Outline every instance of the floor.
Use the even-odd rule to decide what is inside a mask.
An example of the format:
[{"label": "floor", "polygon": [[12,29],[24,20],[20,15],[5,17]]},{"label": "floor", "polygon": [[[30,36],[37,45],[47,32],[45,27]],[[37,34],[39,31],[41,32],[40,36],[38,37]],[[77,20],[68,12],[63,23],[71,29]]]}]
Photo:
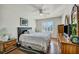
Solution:
[{"label": "floor", "polygon": [[49,54],[59,54],[60,52],[60,51],[57,39],[51,39],[50,47],[49,52]]},{"label": "floor", "polygon": [[[59,54],[60,53],[60,49],[59,48],[57,39],[53,38],[55,39],[51,39],[50,47],[48,53],[49,54]],[[22,51],[21,50],[17,48],[18,49],[16,49],[12,51],[8,53],[10,54],[30,54],[30,52],[26,52]]]}]

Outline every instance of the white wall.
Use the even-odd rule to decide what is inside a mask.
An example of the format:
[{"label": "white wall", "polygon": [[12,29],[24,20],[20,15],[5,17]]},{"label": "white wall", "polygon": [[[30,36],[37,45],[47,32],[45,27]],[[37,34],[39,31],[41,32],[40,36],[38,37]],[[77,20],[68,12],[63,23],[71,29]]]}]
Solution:
[{"label": "white wall", "polygon": [[1,29],[2,21],[2,6],[0,6],[0,27]]},{"label": "white wall", "polygon": [[66,5],[66,6],[63,11],[64,11],[64,12],[62,16],[62,24],[65,24],[65,16],[67,15],[69,18],[71,24],[71,12],[74,4],[68,4],[70,5]]},{"label": "white wall", "polygon": [[1,5],[0,10],[1,8],[1,12],[0,16],[1,18],[0,19],[1,27],[0,28],[5,28],[3,27],[7,28],[8,32],[14,35],[15,37],[17,34],[17,27],[20,26],[20,17],[24,17],[24,18],[28,19],[28,23],[29,21],[28,26],[33,27],[33,31],[34,29],[35,28],[31,25],[35,25],[34,20],[33,20],[29,17],[28,16],[28,10],[29,6],[28,8],[26,4],[26,6],[24,5]]}]

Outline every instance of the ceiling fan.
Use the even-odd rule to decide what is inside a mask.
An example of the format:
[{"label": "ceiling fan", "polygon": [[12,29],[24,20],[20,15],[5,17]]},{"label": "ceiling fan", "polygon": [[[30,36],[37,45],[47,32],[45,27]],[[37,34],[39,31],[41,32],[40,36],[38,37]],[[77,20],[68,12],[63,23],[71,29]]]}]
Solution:
[{"label": "ceiling fan", "polygon": [[40,15],[45,14],[49,14],[47,11],[46,13],[47,9],[42,7],[45,5],[38,6],[34,5],[31,6],[37,9],[35,11],[37,10],[38,11]]}]

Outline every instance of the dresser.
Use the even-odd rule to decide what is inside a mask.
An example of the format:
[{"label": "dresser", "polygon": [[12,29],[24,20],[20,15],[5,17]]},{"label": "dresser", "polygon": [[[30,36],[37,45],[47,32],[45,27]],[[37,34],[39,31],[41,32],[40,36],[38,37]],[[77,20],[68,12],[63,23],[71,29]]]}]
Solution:
[{"label": "dresser", "polygon": [[6,42],[4,42],[0,41],[0,53],[3,53],[8,52],[14,49],[16,45],[16,39],[12,39]]},{"label": "dresser", "polygon": [[58,35],[58,41],[60,46],[61,54],[79,54],[79,45],[77,44],[72,43],[70,40],[71,39],[67,39],[62,35]]},{"label": "dresser", "polygon": [[60,24],[62,25],[58,25],[58,33],[62,33],[63,35],[64,31],[64,24]]}]

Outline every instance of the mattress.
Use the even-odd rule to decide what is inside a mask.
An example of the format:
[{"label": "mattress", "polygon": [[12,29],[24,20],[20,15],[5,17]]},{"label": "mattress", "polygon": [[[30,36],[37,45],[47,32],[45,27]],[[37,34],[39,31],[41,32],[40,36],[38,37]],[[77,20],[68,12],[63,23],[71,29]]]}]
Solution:
[{"label": "mattress", "polygon": [[31,47],[33,49],[45,52],[46,54],[48,46],[49,45],[50,33],[32,33],[30,34],[24,34],[20,35],[19,40],[22,46],[27,47]]}]

